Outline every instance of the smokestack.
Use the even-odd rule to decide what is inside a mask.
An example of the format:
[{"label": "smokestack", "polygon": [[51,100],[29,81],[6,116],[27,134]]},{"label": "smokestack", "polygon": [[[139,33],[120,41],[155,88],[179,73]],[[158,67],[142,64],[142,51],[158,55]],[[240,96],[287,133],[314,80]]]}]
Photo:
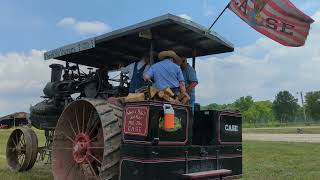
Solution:
[{"label": "smokestack", "polygon": [[61,81],[62,73],[62,69],[63,71],[64,66],[60,64],[52,64],[49,66],[51,69],[51,82],[56,82]]}]

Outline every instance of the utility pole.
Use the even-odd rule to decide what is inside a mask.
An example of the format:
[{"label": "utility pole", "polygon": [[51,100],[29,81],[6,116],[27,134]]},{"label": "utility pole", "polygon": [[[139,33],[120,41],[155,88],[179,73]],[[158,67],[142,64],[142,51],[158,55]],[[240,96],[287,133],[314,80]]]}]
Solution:
[{"label": "utility pole", "polygon": [[306,112],[305,107],[303,93],[301,90],[301,92],[297,92],[297,94],[300,94],[301,98],[302,105],[304,118],[305,123],[307,124]]}]

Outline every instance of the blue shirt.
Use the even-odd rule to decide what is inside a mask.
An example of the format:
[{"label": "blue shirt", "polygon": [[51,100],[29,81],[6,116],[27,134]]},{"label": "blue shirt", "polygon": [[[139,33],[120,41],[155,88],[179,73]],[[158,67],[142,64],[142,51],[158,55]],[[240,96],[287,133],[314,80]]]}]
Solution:
[{"label": "blue shirt", "polygon": [[[186,67],[183,71],[182,69],[182,71],[185,81],[186,86],[188,86],[193,82],[197,82],[198,84],[198,78],[197,80],[196,72],[193,67],[191,67],[188,63]],[[193,89],[190,95],[190,104],[194,104],[195,100],[195,89]]]},{"label": "blue shirt", "polygon": [[170,60],[169,59],[165,59],[151,66],[150,68],[145,74],[153,79],[155,84],[154,84],[156,88],[162,90],[168,87],[172,88],[176,88],[179,87],[179,83],[180,81],[184,81],[184,79],[181,68],[176,64]]}]

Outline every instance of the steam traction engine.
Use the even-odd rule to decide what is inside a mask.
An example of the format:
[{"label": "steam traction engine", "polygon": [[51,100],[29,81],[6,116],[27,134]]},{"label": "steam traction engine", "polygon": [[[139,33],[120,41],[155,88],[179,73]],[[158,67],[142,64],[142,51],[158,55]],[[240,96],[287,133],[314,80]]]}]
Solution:
[{"label": "steam traction engine", "polygon": [[[55,179],[60,180],[71,179],[90,179],[153,180],[239,178],[242,174],[242,142],[241,115],[236,112],[207,110],[200,110],[199,105],[193,113],[188,106],[159,101],[149,100],[127,103],[119,102],[118,97],[128,96],[128,78],[121,72],[117,79],[108,77],[111,73],[115,74],[119,68],[140,59],[145,52],[150,52],[152,64],[158,60],[152,54],[165,50],[171,49],[188,58],[192,58],[194,68],[196,57],[233,51],[233,46],[214,32],[209,32],[201,26],[183,18],[168,14],[135,25],[57,49],[45,53],[45,59],[54,59],[65,61],[65,65],[55,64],[49,66],[52,70],[51,80],[44,88],[44,100],[30,108],[30,119],[34,128],[45,130],[46,143],[44,147],[38,148],[38,139],[32,129],[24,128],[14,130],[8,141],[7,148],[7,158],[9,166],[16,171],[25,171],[32,168],[39,154],[43,156],[48,153],[52,160],[52,171]],[[174,113],[174,127],[169,129],[164,127],[164,105],[172,106]],[[92,67],[86,73],[82,71],[79,65]],[[76,93],[77,97],[73,98]]]}]

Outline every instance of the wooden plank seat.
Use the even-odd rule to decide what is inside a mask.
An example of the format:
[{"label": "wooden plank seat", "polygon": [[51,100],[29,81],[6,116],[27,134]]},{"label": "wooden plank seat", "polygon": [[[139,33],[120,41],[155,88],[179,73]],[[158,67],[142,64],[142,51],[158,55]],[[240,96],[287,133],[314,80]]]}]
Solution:
[{"label": "wooden plank seat", "polygon": [[221,179],[225,176],[232,173],[232,171],[227,169],[221,169],[217,170],[214,170],[199,172],[184,174],[181,175],[182,179],[197,179],[210,178],[219,177]]}]

